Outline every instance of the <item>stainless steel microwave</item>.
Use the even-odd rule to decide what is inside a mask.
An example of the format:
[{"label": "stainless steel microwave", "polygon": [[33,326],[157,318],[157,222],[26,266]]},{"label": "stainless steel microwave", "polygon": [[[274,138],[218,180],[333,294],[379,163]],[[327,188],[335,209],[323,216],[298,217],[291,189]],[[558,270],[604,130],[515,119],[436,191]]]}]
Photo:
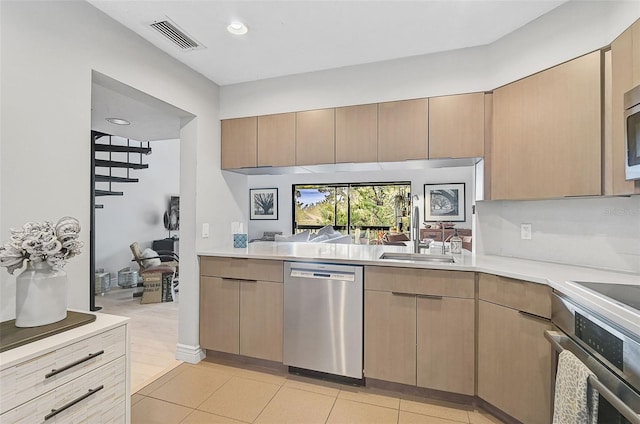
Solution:
[{"label": "stainless steel microwave", "polygon": [[636,87],[624,94],[625,120],[625,140],[626,148],[625,169],[626,179],[631,180],[640,179],[640,85]]}]

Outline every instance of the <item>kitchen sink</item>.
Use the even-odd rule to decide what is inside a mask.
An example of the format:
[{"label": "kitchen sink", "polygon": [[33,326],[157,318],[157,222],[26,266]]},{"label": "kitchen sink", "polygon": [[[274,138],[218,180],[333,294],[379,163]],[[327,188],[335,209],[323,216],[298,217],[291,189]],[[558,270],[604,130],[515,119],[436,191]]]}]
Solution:
[{"label": "kitchen sink", "polygon": [[426,254],[414,253],[399,253],[385,252],[378,258],[384,260],[397,260],[416,261],[423,262],[446,263],[455,263],[453,256],[439,255]]}]

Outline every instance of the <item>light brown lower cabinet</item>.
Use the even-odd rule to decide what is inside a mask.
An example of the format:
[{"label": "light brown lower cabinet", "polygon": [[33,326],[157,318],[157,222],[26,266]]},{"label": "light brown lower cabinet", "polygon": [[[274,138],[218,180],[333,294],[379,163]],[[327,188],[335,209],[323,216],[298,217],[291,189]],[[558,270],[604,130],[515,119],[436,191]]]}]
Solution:
[{"label": "light brown lower cabinet", "polygon": [[200,291],[200,346],[206,349],[235,354],[239,354],[239,289],[237,280],[217,277],[202,276]]},{"label": "light brown lower cabinet", "polygon": [[200,343],[202,348],[217,351],[282,362],[283,297],[283,284],[278,282],[257,281],[201,276],[200,308]]},{"label": "light brown lower cabinet", "polygon": [[473,395],[475,382],[475,309],[473,273],[390,268],[386,267],[366,267],[365,272],[365,297],[365,377],[456,393]]},{"label": "light brown lower cabinet", "polygon": [[479,304],[478,329],[478,396],[489,403],[525,424],[546,424],[550,422],[551,348],[543,335],[545,330],[551,329],[550,320],[521,312],[518,310],[481,300]]},{"label": "light brown lower cabinet", "polygon": [[239,350],[240,355],[282,362],[283,356],[283,283],[262,281],[240,281],[240,324],[239,331],[240,335]]},{"label": "light brown lower cabinet", "polygon": [[411,385],[416,385],[416,300],[415,295],[403,296],[384,291],[365,290],[365,377]]},{"label": "light brown lower cabinet", "polygon": [[475,348],[474,343],[475,325],[475,299],[417,296],[417,386],[421,387],[473,396],[474,392]]}]

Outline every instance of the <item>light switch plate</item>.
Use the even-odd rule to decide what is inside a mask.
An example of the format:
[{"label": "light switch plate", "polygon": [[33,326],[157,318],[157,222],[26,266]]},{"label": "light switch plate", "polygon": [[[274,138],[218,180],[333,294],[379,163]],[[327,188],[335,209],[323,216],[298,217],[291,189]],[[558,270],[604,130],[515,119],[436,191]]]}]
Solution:
[{"label": "light switch plate", "polygon": [[532,224],[528,223],[523,223],[520,225],[521,233],[521,239],[524,240],[531,240],[532,238]]},{"label": "light switch plate", "polygon": [[208,238],[209,236],[209,224],[207,223],[203,223],[202,228],[202,238]]}]

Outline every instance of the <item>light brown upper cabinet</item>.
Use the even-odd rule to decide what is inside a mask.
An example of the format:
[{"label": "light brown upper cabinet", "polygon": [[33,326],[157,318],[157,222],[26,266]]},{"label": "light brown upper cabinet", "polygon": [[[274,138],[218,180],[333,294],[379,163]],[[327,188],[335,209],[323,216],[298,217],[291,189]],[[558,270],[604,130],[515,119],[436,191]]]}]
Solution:
[{"label": "light brown upper cabinet", "polygon": [[257,166],[291,166],[295,165],[295,135],[296,120],[295,113],[284,113],[271,115],[259,116],[257,124]]},{"label": "light brown upper cabinet", "polygon": [[378,161],[377,152],[378,133],[377,135],[378,104],[368,104],[366,105],[360,105],[336,108],[336,163],[365,162],[374,162]]},{"label": "light brown upper cabinet", "polygon": [[640,85],[640,18],[631,26],[633,48],[632,53],[633,75],[633,86]]},{"label": "light brown upper cabinet", "polygon": [[491,199],[533,199],[601,194],[601,55],[599,51],[578,58],[494,90],[493,99],[493,129],[491,175]]},{"label": "light brown upper cabinet", "polygon": [[610,146],[606,146],[611,155],[609,168],[604,169],[608,171],[605,175],[605,186],[610,192],[605,191],[605,194],[631,194],[635,192],[640,193],[640,182],[629,181],[625,180],[625,160],[626,154],[624,114],[624,93],[640,83],[640,20],[638,20],[611,43],[611,135]]},{"label": "light brown upper cabinet", "polygon": [[468,94],[437,97],[429,98],[429,159],[480,157],[484,156],[484,102],[484,93],[472,93]]},{"label": "light brown upper cabinet", "polygon": [[330,164],[335,162],[335,108],[325,109],[306,111],[296,113],[296,165]]},{"label": "light brown upper cabinet", "polygon": [[421,99],[399,101],[380,103],[378,113],[378,162],[385,162],[400,161],[410,159],[428,159],[428,123],[429,103],[427,98]]},{"label": "light brown upper cabinet", "polygon": [[221,169],[231,169],[249,167],[256,167],[257,163],[257,117],[242,118],[230,119],[221,121]]}]

